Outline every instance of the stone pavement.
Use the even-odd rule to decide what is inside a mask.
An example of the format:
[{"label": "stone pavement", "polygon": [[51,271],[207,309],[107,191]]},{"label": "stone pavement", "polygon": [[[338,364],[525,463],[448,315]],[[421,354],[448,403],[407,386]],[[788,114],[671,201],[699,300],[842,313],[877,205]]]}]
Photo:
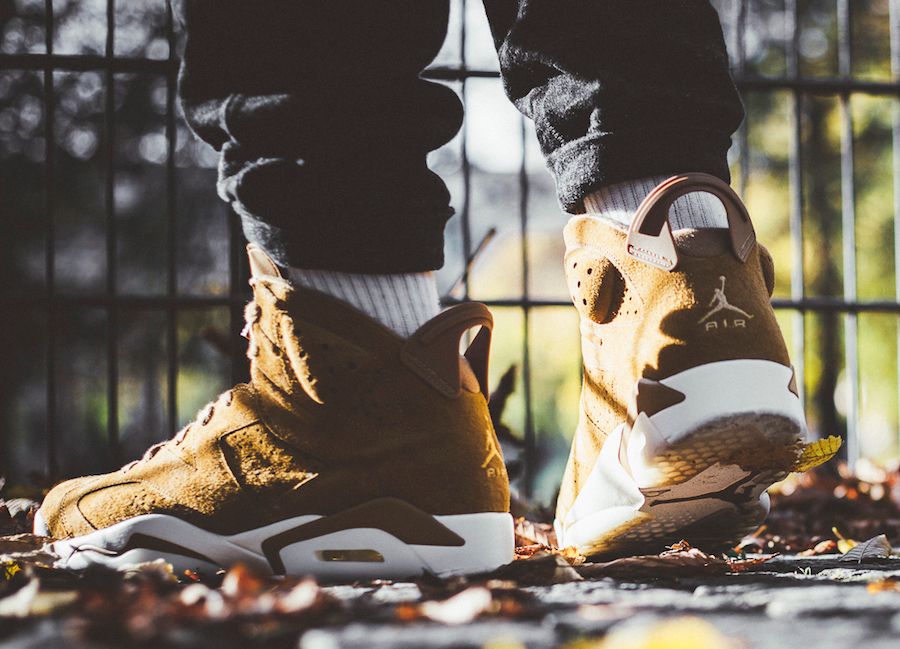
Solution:
[{"label": "stone pavement", "polygon": [[[138,646],[122,638],[93,637],[76,641],[65,621],[50,617],[0,633],[0,649],[59,649],[70,646],[97,649],[128,646],[241,648],[254,647],[298,647],[302,649],[410,649],[433,648],[542,649],[551,647],[621,649],[673,649],[756,649],[779,647],[822,649],[897,649],[900,645],[900,558],[871,560],[862,565],[832,557],[778,557],[739,574],[714,574],[701,570],[687,569],[656,576],[581,579],[566,566],[551,585],[521,586],[502,580],[461,584],[449,589],[435,580],[407,583],[326,586],[322,591],[342,612],[338,618],[325,614],[309,628],[273,636],[234,633],[233,628],[213,623],[183,628]],[[470,593],[469,602],[434,615],[422,615],[422,601],[441,601],[454,592]],[[480,596],[497,605],[480,616],[465,614]],[[663,639],[654,644],[641,636],[654,628]],[[460,616],[457,624],[437,623],[441,616]]]},{"label": "stone pavement", "polygon": [[[727,575],[682,577],[657,581],[621,581],[605,578],[523,588],[534,600],[538,618],[513,620],[483,618],[463,625],[449,627],[432,623],[395,624],[353,623],[340,628],[309,630],[300,638],[300,649],[339,649],[488,647],[541,649],[562,646],[580,639],[601,637],[612,631],[647,628],[674,616],[697,616],[711,623],[722,635],[749,649],[776,647],[809,647],[817,649],[898,649],[900,645],[900,558],[857,565],[830,557],[777,557],[753,572]],[[396,584],[372,590],[333,587],[341,597],[375,597],[387,602],[416,601],[422,596],[415,585]],[[702,646],[683,639],[677,646]],[[885,590],[876,591],[870,583],[882,583]]]}]

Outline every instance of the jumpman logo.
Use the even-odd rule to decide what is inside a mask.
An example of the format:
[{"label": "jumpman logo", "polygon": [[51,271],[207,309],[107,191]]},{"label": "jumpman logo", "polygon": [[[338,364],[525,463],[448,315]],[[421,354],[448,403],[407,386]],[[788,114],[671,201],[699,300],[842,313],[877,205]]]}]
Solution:
[{"label": "jumpman logo", "polygon": [[486,435],[486,446],[485,450],[487,454],[486,457],[481,466],[482,468],[487,470],[488,476],[492,477],[498,473],[497,470],[489,466],[492,462],[495,459],[499,460],[501,471],[505,472],[505,467],[501,453],[496,441],[493,433]]},{"label": "jumpman logo", "polygon": [[714,290],[714,295],[708,306],[713,308],[697,322],[702,324],[721,311],[725,310],[737,313],[751,320],[754,316],[740,308],[730,304],[725,294],[725,283],[726,279],[723,275],[719,277],[721,285]]}]

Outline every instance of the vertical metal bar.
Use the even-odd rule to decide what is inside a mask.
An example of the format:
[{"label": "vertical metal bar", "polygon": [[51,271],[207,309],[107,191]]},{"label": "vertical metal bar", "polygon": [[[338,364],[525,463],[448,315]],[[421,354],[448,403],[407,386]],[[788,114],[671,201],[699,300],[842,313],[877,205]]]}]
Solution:
[{"label": "vertical metal bar", "polygon": [[[734,69],[737,77],[742,78],[746,73],[746,37],[747,0],[737,0],[737,8],[734,19],[734,38],[733,45],[736,61]],[[738,193],[744,198],[749,180],[749,113],[747,109],[745,100],[745,117],[740,126],[737,133],[738,157],[738,163],[740,170],[740,174],[738,182]]]},{"label": "vertical metal bar", "polygon": [[107,0],[107,34],[105,52],[105,108],[106,142],[105,152],[106,162],[105,206],[106,214],[106,245],[107,279],[106,290],[109,301],[107,309],[107,409],[108,418],[107,425],[108,443],[113,461],[117,464],[119,459],[118,354],[118,313],[115,298],[117,290],[116,271],[117,235],[115,201],[115,82],[113,68],[115,33],[115,0]]},{"label": "vertical metal bar", "polygon": [[229,308],[230,320],[229,339],[231,343],[230,356],[231,382],[236,384],[246,380],[245,371],[246,362],[244,352],[245,346],[239,332],[243,329],[243,310],[240,305],[241,286],[243,279],[241,263],[243,236],[239,218],[233,211],[229,210],[228,220],[229,228],[229,290],[230,304]]},{"label": "vertical metal bar", "polygon": [[[893,177],[894,241],[895,299],[900,303],[900,96],[892,98],[892,154],[893,166],[892,173]],[[900,0],[890,0],[889,8],[891,68],[893,81],[900,84]],[[898,411],[898,424],[900,424],[900,317],[896,321],[897,329]],[[900,426],[898,426],[898,447],[900,447]]]},{"label": "vertical metal bar", "polygon": [[165,132],[167,144],[166,172],[167,262],[167,289],[168,307],[166,313],[167,387],[167,416],[169,433],[173,435],[178,426],[177,404],[178,354],[177,327],[177,310],[175,306],[175,298],[177,294],[177,228],[176,195],[176,164],[177,136],[175,110],[175,103],[177,88],[175,28],[174,23],[174,14],[171,0],[166,0],[165,6],[166,16],[166,37],[169,49],[168,58],[172,64],[166,77],[166,115]]},{"label": "vertical metal bar", "polygon": [[522,275],[521,298],[523,302],[522,384],[525,405],[524,438],[525,445],[523,490],[526,497],[532,497],[536,473],[536,457],[537,451],[533,417],[531,364],[530,357],[530,275],[528,237],[528,202],[530,189],[527,166],[527,129],[524,117],[519,117],[522,152],[519,173],[519,189],[520,195],[519,210]]},{"label": "vertical metal bar", "polygon": [[[801,92],[795,88],[792,92],[792,125],[789,149],[790,221],[790,233],[792,256],[791,281],[791,300],[796,301],[802,300],[805,292],[805,280],[803,234],[803,190],[802,167],[802,113],[803,105]],[[785,7],[788,24],[787,28],[791,38],[787,51],[787,66],[788,76],[792,79],[799,79],[799,45],[800,37],[798,0],[785,0]],[[801,400],[805,405],[805,355],[806,351],[805,336],[805,321],[803,312],[799,310],[794,313],[792,333],[793,343],[793,358]]]},{"label": "vertical metal bar", "polygon": [[45,145],[45,288],[47,299],[47,332],[45,353],[47,377],[46,389],[47,455],[46,471],[50,482],[54,482],[58,476],[58,439],[56,405],[57,392],[56,375],[56,322],[55,283],[55,197],[56,177],[55,114],[54,73],[50,57],[54,49],[54,13],[52,0],[45,0],[45,43],[47,62],[43,72],[44,131]]},{"label": "vertical metal bar", "polygon": [[[468,118],[464,118],[461,130],[460,139],[461,167],[463,182],[463,201],[460,214],[462,234],[462,257],[464,266],[463,289],[463,300],[468,300],[470,292],[470,276],[468,268],[468,261],[471,255],[472,243],[470,216],[471,168],[468,157],[467,146]],[[461,12],[460,41],[460,66],[462,74],[460,96],[465,113],[468,114],[467,93],[468,72],[466,50],[466,33],[467,11],[466,0],[460,0]]]},{"label": "vertical metal bar", "polygon": [[[844,301],[857,301],[856,229],[854,165],[854,140],[852,111],[849,92],[845,91],[840,96],[841,138],[842,241],[843,245],[843,281]],[[849,379],[846,441],[848,466],[853,469],[859,457],[859,430],[858,425],[859,403],[858,315],[854,312],[844,313],[845,347],[845,370]],[[852,76],[851,25],[850,0],[837,0],[838,48],[839,74],[845,81]]]}]

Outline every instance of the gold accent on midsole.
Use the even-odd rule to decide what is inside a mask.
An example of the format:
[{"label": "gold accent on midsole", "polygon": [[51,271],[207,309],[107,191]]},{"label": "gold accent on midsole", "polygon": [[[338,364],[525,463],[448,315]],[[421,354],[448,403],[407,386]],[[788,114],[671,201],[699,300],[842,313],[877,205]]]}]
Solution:
[{"label": "gold accent on midsole", "polygon": [[320,561],[331,562],[358,562],[383,563],[385,560],[384,556],[378,551],[370,549],[344,549],[340,550],[320,550],[315,553],[317,557]]}]

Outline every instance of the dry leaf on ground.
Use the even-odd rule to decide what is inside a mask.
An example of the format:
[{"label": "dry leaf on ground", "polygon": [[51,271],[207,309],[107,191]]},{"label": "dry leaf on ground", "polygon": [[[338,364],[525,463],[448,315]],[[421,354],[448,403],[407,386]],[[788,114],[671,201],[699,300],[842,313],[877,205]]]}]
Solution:
[{"label": "dry leaf on ground", "polygon": [[689,546],[686,542],[682,541],[660,555],[647,555],[623,558],[603,563],[589,563],[576,568],[581,575],[588,578],[607,576],[631,577],[638,576],[664,576],[711,573],[722,574],[747,571],[777,555],[770,555],[749,559],[720,558]]},{"label": "dry leaf on ground", "polygon": [[565,556],[558,551],[548,550],[541,550],[525,558],[522,558],[499,568],[490,574],[491,578],[512,580],[525,585],[547,585],[581,580],[582,578]]},{"label": "dry leaf on ground", "polygon": [[436,622],[451,625],[464,624],[470,622],[492,608],[494,601],[490,590],[480,586],[473,586],[443,601],[428,601],[419,605],[419,610],[422,616]]},{"label": "dry leaf on ground", "polygon": [[890,592],[896,592],[900,593],[900,578],[894,577],[884,579],[872,582],[867,585],[867,589],[869,593]]},{"label": "dry leaf on ground", "polygon": [[835,436],[830,436],[804,445],[799,456],[792,469],[795,472],[804,472],[821,465],[830,460],[836,455],[842,444],[842,438]]},{"label": "dry leaf on ground", "polygon": [[858,543],[851,548],[839,559],[842,561],[854,561],[861,563],[868,560],[889,558],[892,553],[892,547],[885,535],[881,534],[866,541]]},{"label": "dry leaf on ground", "polygon": [[557,545],[556,535],[552,525],[545,523],[536,523],[521,517],[515,520],[515,542],[517,547],[524,546],[539,545],[551,549],[555,549]]},{"label": "dry leaf on ground", "polygon": [[797,556],[817,556],[825,554],[834,554],[838,549],[838,545],[834,540],[828,539],[816,544],[813,548],[799,552]]}]

